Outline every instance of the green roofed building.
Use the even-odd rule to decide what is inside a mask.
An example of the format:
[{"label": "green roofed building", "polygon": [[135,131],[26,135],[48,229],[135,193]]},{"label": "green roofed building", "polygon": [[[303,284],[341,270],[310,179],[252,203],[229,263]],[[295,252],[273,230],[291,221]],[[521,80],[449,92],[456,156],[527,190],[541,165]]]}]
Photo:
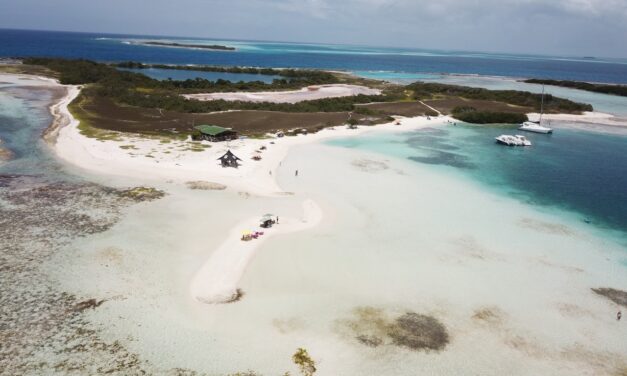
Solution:
[{"label": "green roofed building", "polygon": [[214,125],[199,125],[194,127],[194,128],[198,133],[194,135],[195,139],[212,141],[213,142],[232,140],[237,139],[237,133],[230,128],[226,128]]}]

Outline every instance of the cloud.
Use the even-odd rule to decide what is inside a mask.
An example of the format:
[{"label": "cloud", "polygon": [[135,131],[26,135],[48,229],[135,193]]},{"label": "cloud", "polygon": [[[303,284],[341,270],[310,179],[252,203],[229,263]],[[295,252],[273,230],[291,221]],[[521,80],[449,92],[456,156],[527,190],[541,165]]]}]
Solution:
[{"label": "cloud", "polygon": [[333,0],[269,0],[267,4],[279,10],[297,13],[318,18],[325,18],[350,14],[369,14],[374,15],[380,12],[418,15],[422,14],[434,17],[450,17],[481,16],[492,13],[507,13],[511,10],[521,11],[520,16],[523,17],[536,12],[567,17],[574,15],[588,17],[620,17],[627,20],[627,1],[623,0],[555,0],[551,1],[539,0],[441,0],[437,1],[429,0],[347,0],[343,1]]},{"label": "cloud", "polygon": [[189,36],[331,43],[359,44],[440,49],[451,49],[582,55],[627,55],[623,45],[627,29],[627,0],[348,0],[170,0],[151,0],[148,8],[143,1],[111,0],[104,2],[93,2],[81,0],[56,0],[53,5],[49,0],[0,0],[0,25],[7,27]]}]

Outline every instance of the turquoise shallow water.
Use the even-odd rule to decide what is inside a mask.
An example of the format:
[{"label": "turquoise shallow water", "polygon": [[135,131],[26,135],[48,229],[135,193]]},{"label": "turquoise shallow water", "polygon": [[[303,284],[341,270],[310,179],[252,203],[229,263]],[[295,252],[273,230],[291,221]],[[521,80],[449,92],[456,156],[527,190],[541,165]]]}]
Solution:
[{"label": "turquoise shallow water", "polygon": [[60,165],[52,155],[48,147],[41,138],[43,132],[51,124],[52,120],[48,107],[54,95],[51,90],[31,87],[16,87],[0,84],[0,138],[2,142],[2,147],[9,150],[13,153],[13,158],[9,161],[0,165],[0,174],[16,174],[41,175],[54,178],[62,177],[69,180],[69,175],[64,174]]},{"label": "turquoise shallow water", "polygon": [[270,83],[275,79],[280,79],[280,76],[255,74],[236,73],[211,72],[187,70],[161,69],[155,68],[149,68],[145,69],[123,69],[129,71],[141,73],[155,79],[162,80],[172,79],[173,80],[183,80],[199,78],[211,81],[215,81],[220,79],[233,82],[237,82],[242,81],[246,82],[259,81]]},{"label": "turquoise shallow water", "polygon": [[370,150],[409,160],[441,170],[446,173],[460,174],[483,184],[499,193],[548,210],[559,210],[579,221],[614,232],[627,239],[627,182],[627,136],[559,129],[552,135],[525,134],[534,144],[530,148],[513,148],[501,146],[494,142],[494,137],[504,133],[520,133],[510,126],[450,126],[430,128],[407,133],[369,136],[358,139],[331,140],[332,145]]}]

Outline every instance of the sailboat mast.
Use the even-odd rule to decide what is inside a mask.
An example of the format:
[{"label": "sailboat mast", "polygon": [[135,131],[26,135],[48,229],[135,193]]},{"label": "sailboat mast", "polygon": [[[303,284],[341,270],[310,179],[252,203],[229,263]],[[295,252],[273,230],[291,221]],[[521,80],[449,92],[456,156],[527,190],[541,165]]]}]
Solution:
[{"label": "sailboat mast", "polygon": [[541,111],[539,121],[540,126],[542,122],[543,110],[544,101],[545,87],[543,83],[542,88],[541,105]]}]

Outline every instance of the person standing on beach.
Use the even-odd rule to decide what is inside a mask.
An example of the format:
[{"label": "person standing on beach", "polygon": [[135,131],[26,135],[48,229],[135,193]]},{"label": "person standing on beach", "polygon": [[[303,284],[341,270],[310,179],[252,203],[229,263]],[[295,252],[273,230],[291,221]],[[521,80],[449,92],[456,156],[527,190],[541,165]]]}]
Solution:
[{"label": "person standing on beach", "polygon": [[277,215],[276,219],[276,223],[279,224],[279,218]]},{"label": "person standing on beach", "polygon": [[298,170],[295,170],[295,176],[298,176]]},{"label": "person standing on beach", "polygon": [[617,314],[617,321],[620,321],[622,316],[622,312],[619,310]]}]

